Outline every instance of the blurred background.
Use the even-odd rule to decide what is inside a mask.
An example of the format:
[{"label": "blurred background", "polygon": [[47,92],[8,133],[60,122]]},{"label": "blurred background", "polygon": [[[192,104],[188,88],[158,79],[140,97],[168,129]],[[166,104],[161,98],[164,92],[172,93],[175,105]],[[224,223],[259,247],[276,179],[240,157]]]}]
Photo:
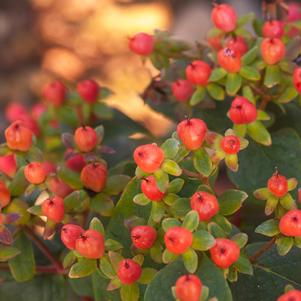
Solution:
[{"label": "blurred background", "polygon": [[[205,0],[134,1],[128,0],[0,0],[0,105],[2,109],[9,102],[18,101],[28,104],[37,100],[40,96],[41,86],[57,77],[70,85],[75,85],[79,79],[92,78],[111,89],[115,94],[108,99],[109,106],[117,109],[134,121],[138,122],[155,136],[159,137],[165,135],[174,124],[167,118],[155,112],[138,96],[150,82],[151,77],[157,73],[149,64],[143,65],[139,57],[128,52],[127,38],[137,32],[145,32],[152,33],[154,29],[168,30],[177,37],[193,42],[204,39],[210,26],[210,17],[211,1]],[[240,14],[253,10],[260,14],[260,1],[234,0],[230,1]]]}]

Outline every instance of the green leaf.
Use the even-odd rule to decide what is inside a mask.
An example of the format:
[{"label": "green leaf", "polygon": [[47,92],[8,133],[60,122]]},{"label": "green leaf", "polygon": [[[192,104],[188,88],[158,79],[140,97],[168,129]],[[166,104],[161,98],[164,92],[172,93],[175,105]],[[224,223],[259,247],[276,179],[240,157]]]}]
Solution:
[{"label": "green leaf", "polygon": [[295,87],[291,86],[288,86],[284,91],[275,101],[278,103],[285,104],[291,101],[298,96],[298,92],[296,91]]},{"label": "green leaf", "polygon": [[114,175],[108,177],[107,182],[105,188],[103,192],[108,194],[109,195],[117,195],[123,191],[123,190],[130,180],[130,177],[126,175]]},{"label": "green leaf", "polygon": [[284,197],[280,198],[280,203],[283,208],[287,210],[295,209],[296,207],[296,203],[294,199],[293,198],[290,193],[287,193]]},{"label": "green leaf", "polygon": [[161,220],[165,215],[165,208],[164,203],[160,202],[152,202],[151,217],[156,223],[159,223]]},{"label": "green leaf", "polygon": [[260,188],[254,191],[253,196],[254,194],[254,197],[260,200],[267,200],[271,195],[270,190],[269,192],[268,188],[264,187],[265,188]]},{"label": "green leaf", "polygon": [[244,233],[239,233],[235,234],[235,235],[231,237],[231,240],[236,242],[237,245],[241,248],[242,248],[247,244],[248,240],[248,235]]},{"label": "green leaf", "polygon": [[279,222],[278,221],[273,219],[270,219],[263,222],[263,223],[256,227],[255,232],[267,236],[272,237],[280,233],[278,226]]},{"label": "green leaf", "polygon": [[193,210],[191,210],[191,211],[187,213],[184,219],[182,226],[187,229],[193,232],[198,227],[199,223],[199,217],[197,211]]},{"label": "green leaf", "polygon": [[254,46],[254,47],[250,49],[247,53],[242,56],[242,63],[244,66],[247,65],[251,64],[256,58],[258,54],[259,49],[258,46]]},{"label": "green leaf", "polygon": [[292,237],[288,237],[282,236],[276,239],[276,247],[278,252],[280,256],[285,256],[292,248],[294,244],[294,239]]},{"label": "green leaf", "polygon": [[105,249],[109,251],[115,251],[119,250],[123,248],[122,244],[115,240],[111,239],[107,239],[105,242]]},{"label": "green leaf", "polygon": [[161,192],[165,192],[167,189],[169,185],[169,178],[167,173],[160,169],[154,173],[154,174],[156,181],[156,183],[158,187]]},{"label": "green leaf", "polygon": [[249,13],[244,15],[243,15],[238,18],[237,24],[240,28],[241,27],[247,24],[248,23],[252,22],[256,17],[256,15],[252,12]]},{"label": "green leaf", "polygon": [[253,275],[253,267],[250,261],[246,256],[242,255],[241,255],[237,261],[235,262],[233,266],[237,269],[238,272],[249,275]]},{"label": "green leaf", "polygon": [[98,141],[98,143],[101,143],[103,141],[104,135],[104,126],[102,125],[97,126],[95,129],[94,129],[97,135]]},{"label": "green leaf", "polygon": [[243,89],[243,96],[248,99],[248,100],[254,104],[255,104],[255,97],[252,90],[249,86],[244,86]]},{"label": "green leaf", "polygon": [[209,94],[213,99],[218,100],[224,100],[225,98],[225,92],[223,88],[219,85],[217,84],[211,83],[207,85],[207,90]]},{"label": "green leaf", "polygon": [[243,124],[234,124],[233,127],[233,129],[236,135],[240,137],[245,137],[247,130],[247,125]]},{"label": "green leaf", "polygon": [[69,194],[64,200],[64,205],[66,212],[73,211],[77,212],[81,212],[87,209],[89,204],[89,197],[87,193],[83,190],[78,190]]},{"label": "green leaf", "polygon": [[257,70],[256,68],[249,66],[244,66],[240,69],[239,74],[247,80],[256,81],[260,79],[260,74]]},{"label": "green leaf", "polygon": [[227,75],[226,86],[226,90],[227,94],[231,96],[235,96],[241,87],[242,81],[242,80],[241,76],[237,73],[230,73]]},{"label": "green leaf", "polygon": [[210,222],[208,225],[208,229],[211,234],[215,237],[226,237],[226,235],[225,231],[220,225],[215,222]]},{"label": "green leaf", "polygon": [[168,192],[171,193],[177,193],[181,191],[183,187],[185,182],[184,180],[180,178],[177,178],[173,180],[169,183]]},{"label": "green leaf", "polygon": [[215,82],[220,80],[226,76],[227,74],[226,70],[225,70],[222,68],[215,68],[214,70],[213,68],[211,75],[209,79],[210,82]]},{"label": "green leaf", "polygon": [[193,235],[193,241],[192,248],[201,251],[206,251],[213,247],[215,243],[215,238],[208,232],[204,230],[197,230]]},{"label": "green leaf", "polygon": [[110,279],[112,279],[116,277],[116,273],[109,259],[105,256],[101,258],[99,262],[99,267],[101,271],[104,275]]},{"label": "green leaf", "polygon": [[175,261],[175,259],[179,256],[175,254],[170,252],[166,249],[165,249],[162,255],[162,259],[163,263],[167,264],[171,262]]},{"label": "green leaf", "polygon": [[80,174],[73,171],[69,169],[64,167],[60,167],[58,170],[58,174],[59,178],[71,187],[71,188],[76,189],[81,189],[83,186],[80,179]]},{"label": "green leaf", "polygon": [[206,92],[205,88],[203,87],[198,86],[198,87],[194,93],[189,101],[189,104],[192,106],[194,106],[203,100],[205,96]]},{"label": "green leaf", "polygon": [[[275,247],[261,255],[254,267],[254,276],[252,277],[245,275],[240,275],[237,283],[234,283],[231,287],[234,300],[241,300],[242,296],[244,301],[265,300],[277,300],[278,297],[283,294],[284,288],[287,284],[293,285],[295,289],[301,290],[301,284],[300,271],[301,267],[300,250],[294,249],[287,255],[284,257],[278,255]],[[257,243],[247,246],[247,252],[248,255],[254,254],[262,247],[263,243]]]},{"label": "green leaf", "polygon": [[140,279],[137,281],[142,284],[147,284],[151,282],[155,276],[157,272],[158,271],[152,268],[144,268],[143,267],[142,272]]},{"label": "green leaf", "polygon": [[24,167],[21,167],[14,176],[8,187],[10,192],[11,196],[19,196],[23,194],[29,184],[25,178],[24,173]]},{"label": "green leaf", "polygon": [[266,146],[270,146],[272,143],[271,135],[269,133],[265,127],[261,122],[257,121],[254,122],[247,125],[247,132],[250,137],[255,141],[261,144]]},{"label": "green leaf", "polygon": [[148,199],[143,193],[141,193],[137,194],[133,199],[133,202],[138,205],[143,206],[145,206],[151,202],[152,201]]},{"label": "green leaf", "polygon": [[[101,277],[99,272],[94,272],[92,275],[92,279],[93,297],[94,301],[103,301],[107,300],[114,301],[120,301],[120,294],[119,290],[109,291],[108,292],[107,288],[109,284],[109,280],[104,279]],[[84,294],[85,297],[88,294]]]},{"label": "green leaf", "polygon": [[68,276],[71,278],[80,278],[85,277],[90,275],[97,269],[96,260],[92,259],[83,258],[79,258],[77,263],[73,264],[69,272]]},{"label": "green leaf", "polygon": [[194,151],[193,158],[193,164],[195,169],[199,172],[205,176],[209,176],[211,174],[212,170],[212,163],[210,157],[206,151],[202,148],[198,149],[199,150]]},{"label": "green leaf", "polygon": [[222,194],[219,198],[219,202],[220,208],[219,213],[226,216],[234,214],[234,213],[240,209],[243,203],[247,198],[248,196],[245,192],[233,189],[229,190]]},{"label": "green leaf", "polygon": [[20,282],[27,281],[33,278],[35,273],[35,260],[31,241],[29,240],[22,231],[17,237],[14,243],[14,247],[22,252],[16,256],[8,261],[8,263],[11,273],[16,281]]},{"label": "green leaf", "polygon": [[68,268],[75,262],[76,258],[76,257],[73,251],[69,251],[66,255],[63,260],[63,266],[65,269]]},{"label": "green leaf", "polygon": [[174,227],[178,227],[182,225],[181,224],[180,221],[174,218],[165,218],[162,222],[162,227],[165,232],[170,228]]},{"label": "green leaf", "polygon": [[268,65],[266,68],[264,80],[264,85],[269,88],[271,88],[276,85],[280,83],[281,79],[281,73],[280,69],[278,65]]},{"label": "green leaf", "polygon": [[166,159],[161,166],[161,169],[168,174],[175,176],[180,176],[182,172],[182,170],[178,164],[174,161],[169,159]]},{"label": "green leaf", "polygon": [[[152,282],[148,286],[145,293],[144,301],[174,301],[174,298],[172,294],[171,287],[175,285],[177,279],[182,275],[188,274],[184,266],[182,261],[179,260],[166,266],[158,272]],[[205,286],[209,287],[209,298],[215,297],[219,300],[226,301],[232,301],[231,292],[225,279],[222,271],[218,268],[210,261],[205,254],[200,261],[199,266],[196,272],[196,276],[200,278]]]},{"label": "green leaf", "polygon": [[178,218],[184,218],[185,215],[191,210],[190,201],[188,198],[178,198],[171,207],[171,211],[172,215]]},{"label": "green leaf", "polygon": [[138,301],[139,297],[139,288],[136,283],[129,285],[125,285],[121,287],[120,292],[121,297],[122,301]]},{"label": "green leaf", "polygon": [[104,235],[105,233],[104,227],[101,221],[96,217],[94,217],[91,221],[89,227],[89,229],[92,229],[97,231],[101,234]]},{"label": "green leaf", "polygon": [[195,273],[196,269],[197,271],[198,263],[198,256],[196,252],[192,249],[187,250],[182,256],[184,265],[188,272],[191,273]]},{"label": "green leaf", "polygon": [[3,262],[13,258],[19,254],[20,254],[20,250],[17,249],[17,248],[10,246],[1,245],[0,250],[0,262]]},{"label": "green leaf", "polygon": [[168,159],[174,159],[174,158],[179,150],[179,141],[173,138],[169,138],[161,145],[161,149],[163,150],[165,158]]},{"label": "green leaf", "polygon": [[108,254],[110,261],[111,264],[115,272],[117,272],[119,267],[120,262],[124,259],[123,258],[120,253],[116,252],[110,251]]},{"label": "green leaf", "polygon": [[97,193],[90,201],[90,207],[91,211],[93,211],[103,216],[111,216],[112,213],[114,208],[114,203],[112,199],[107,194],[103,193]]}]

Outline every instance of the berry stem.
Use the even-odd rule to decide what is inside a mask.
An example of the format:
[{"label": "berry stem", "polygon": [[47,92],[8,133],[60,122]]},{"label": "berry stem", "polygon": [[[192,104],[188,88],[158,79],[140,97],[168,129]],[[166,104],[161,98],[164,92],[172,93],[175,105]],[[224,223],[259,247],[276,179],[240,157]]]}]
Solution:
[{"label": "berry stem", "polygon": [[201,175],[200,173],[193,172],[183,168],[182,170],[183,174],[184,174],[189,177],[196,178],[200,179],[204,184],[209,185],[209,178]]},{"label": "berry stem", "polygon": [[262,246],[259,250],[249,257],[249,259],[251,263],[256,263],[259,258],[266,252],[272,248],[276,240],[276,237],[275,237],[269,241]]},{"label": "berry stem", "polygon": [[63,274],[66,272],[65,271],[60,261],[56,258],[53,255],[49,249],[44,242],[40,240],[38,236],[32,231],[32,229],[25,227],[24,229],[26,233],[26,234],[35,244],[38,248],[48,259],[53,265],[56,270],[56,273],[59,274]]}]

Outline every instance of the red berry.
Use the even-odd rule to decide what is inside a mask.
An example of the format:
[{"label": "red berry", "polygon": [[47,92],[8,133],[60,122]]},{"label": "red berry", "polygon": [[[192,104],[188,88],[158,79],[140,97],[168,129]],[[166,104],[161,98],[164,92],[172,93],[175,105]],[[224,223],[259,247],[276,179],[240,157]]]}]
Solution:
[{"label": "red berry", "polygon": [[280,296],[277,300],[278,301],[301,301],[301,291],[294,289],[295,290],[291,290],[284,294]]},{"label": "red berry", "polygon": [[186,252],[190,247],[192,243],[193,239],[193,235],[192,235],[191,231],[188,230],[182,227],[171,227],[173,228],[169,228],[165,234],[164,239],[166,247],[171,253],[178,254],[182,254]]},{"label": "red berry", "polygon": [[223,138],[221,142],[221,147],[226,154],[236,154],[239,152],[240,148],[240,142],[239,138],[233,135],[228,135]]},{"label": "red berry", "polygon": [[42,210],[42,214],[48,218],[49,219],[57,223],[59,223],[63,220],[64,216],[64,199],[58,196],[54,196],[54,197],[48,199],[43,202],[41,206]]},{"label": "red berry", "polygon": [[43,164],[43,167],[46,175],[50,175],[51,173],[55,173],[56,171],[56,165],[53,163],[49,161],[45,161]]},{"label": "red berry", "polygon": [[10,192],[4,182],[0,180],[0,209],[8,205],[10,202],[11,197],[10,196]]},{"label": "red berry", "polygon": [[86,80],[79,82],[77,85],[77,91],[81,98],[86,102],[90,104],[91,104],[95,103],[98,99],[99,93],[100,88],[97,82],[93,80]]},{"label": "red berry", "polygon": [[3,173],[11,178],[15,175],[17,168],[17,166],[15,156],[14,154],[8,154],[10,155],[0,156],[0,172]]},{"label": "red berry", "polygon": [[282,60],[285,55],[286,51],[284,43],[279,39],[275,38],[264,38],[262,42],[261,47],[261,51],[262,57],[265,62],[270,65],[276,64]]},{"label": "red berry", "polygon": [[295,209],[288,211],[280,220],[279,225],[279,229],[282,234],[286,236],[301,236],[301,210],[297,209]]},{"label": "red berry", "polygon": [[157,233],[155,229],[150,226],[147,225],[143,226],[138,226],[134,227],[131,231],[131,239],[134,246],[138,249],[145,250],[150,249],[153,245],[157,237]]},{"label": "red berry", "polygon": [[271,21],[266,21],[263,26],[262,33],[263,31],[263,36],[267,38],[278,38],[280,39],[284,34],[284,22],[276,20],[269,20]]},{"label": "red berry", "polygon": [[141,183],[141,189],[145,196],[149,199],[153,201],[161,201],[164,195],[164,193],[159,190],[157,186],[156,181],[154,176],[148,176],[148,177],[143,179]]},{"label": "red berry", "polygon": [[172,93],[176,100],[180,102],[185,102],[189,100],[193,93],[193,86],[190,81],[184,79],[180,79],[172,83]]},{"label": "red berry", "polygon": [[100,192],[104,187],[106,183],[107,177],[107,167],[101,163],[97,162],[87,164],[82,170],[80,175],[81,181],[85,187],[95,192]]},{"label": "red berry", "polygon": [[236,12],[233,7],[227,4],[219,4],[221,5],[216,5],[213,9],[211,15],[211,19],[214,25],[219,29],[225,32],[230,32],[234,30],[236,26],[237,21],[237,17]]},{"label": "red berry", "polygon": [[44,98],[55,106],[58,107],[62,105],[66,97],[67,91],[67,90],[65,86],[62,82],[58,81],[54,81],[54,82],[48,84],[44,86],[42,93]]},{"label": "red berry", "polygon": [[181,141],[185,147],[189,150],[195,150],[201,147],[205,138],[206,132],[207,134],[207,126],[206,124],[203,120],[199,119],[194,118],[190,119],[184,120],[178,124],[177,129],[177,133]]},{"label": "red berry", "polygon": [[97,259],[102,257],[104,254],[104,239],[103,235],[98,232],[98,231],[90,229],[82,233],[78,239],[76,240],[75,247],[76,251],[83,256],[87,258],[93,259]]},{"label": "red berry", "polygon": [[255,105],[250,102],[246,98],[239,96],[237,96],[232,102],[231,107],[229,111],[229,116],[231,120],[234,124],[246,124],[251,123],[256,120],[257,116],[257,110],[255,106]]},{"label": "red berry", "polygon": [[301,9],[300,4],[296,2],[291,2],[293,3],[287,3],[288,6],[287,21],[292,22],[297,21],[301,19]]},{"label": "red berry", "polygon": [[76,129],[74,136],[74,140],[76,144],[80,151],[85,152],[89,152],[93,150],[96,146],[98,141],[97,136],[97,135],[94,129],[88,126],[84,126]]},{"label": "red berry", "polygon": [[240,255],[240,249],[237,244],[233,241],[229,240],[230,239],[217,238],[216,241],[215,245],[210,249],[210,253],[212,261],[219,267],[223,269],[225,269],[229,267],[238,260],[238,259]]},{"label": "red berry", "polygon": [[218,213],[219,209],[219,204],[217,198],[212,194],[206,192],[200,191],[195,193],[194,193],[190,200],[191,208],[196,211],[198,212],[199,217],[200,221],[207,221],[209,220]]},{"label": "red berry", "polygon": [[175,292],[176,296],[179,301],[199,301],[201,296],[202,288],[202,283],[200,279],[197,276],[193,275],[184,275],[180,277],[179,277],[176,283],[175,288]]},{"label": "red berry", "polygon": [[287,180],[285,176],[279,174],[277,170],[268,181],[267,186],[270,192],[274,195],[278,197],[283,197],[288,191],[288,184]]},{"label": "red berry", "polygon": [[81,154],[75,154],[68,158],[66,162],[66,166],[70,169],[76,172],[81,172],[86,163],[85,162],[84,156]]},{"label": "red berry", "polygon": [[84,231],[80,226],[73,224],[67,224],[65,225],[64,225],[61,231],[61,239],[64,244],[67,248],[71,250],[75,249],[76,241],[81,235]]},{"label": "red berry", "polygon": [[34,120],[37,121],[38,121],[43,114],[47,109],[45,105],[41,103],[38,103],[34,105],[33,106],[31,110],[31,113]]},{"label": "red berry", "polygon": [[117,272],[117,274],[122,284],[127,285],[131,284],[135,282],[140,278],[142,271],[141,267],[138,263],[131,259],[124,259],[120,261],[119,266]]},{"label": "red berry", "polygon": [[293,76],[293,82],[295,87],[299,94],[301,94],[301,67],[298,67],[294,69]]},{"label": "red berry", "polygon": [[24,175],[28,182],[32,184],[40,184],[44,182],[46,178],[46,172],[43,163],[37,162],[32,162],[25,166],[24,171]]},{"label": "red berry", "polygon": [[248,46],[244,38],[239,36],[235,36],[227,40],[226,45],[224,45],[228,48],[232,49],[236,52],[238,52],[242,57],[248,50]]},{"label": "red berry", "polygon": [[222,42],[223,34],[217,34],[219,35],[209,36],[207,37],[207,41],[211,48],[217,51],[221,49],[222,47]]},{"label": "red berry", "polygon": [[21,104],[16,102],[13,102],[6,107],[5,111],[5,115],[6,119],[10,122],[14,122],[14,121],[22,119],[23,117],[28,115],[26,108]]},{"label": "red berry", "polygon": [[68,185],[61,180],[55,176],[51,176],[53,177],[48,177],[47,182],[47,186],[50,191],[56,195],[60,197],[64,198],[68,195],[73,191]]},{"label": "red berry", "polygon": [[200,60],[196,60],[186,67],[186,76],[189,81],[193,84],[201,86],[206,86],[210,77],[211,73],[211,67],[205,62]]},{"label": "red berry", "polygon": [[153,51],[154,47],[154,40],[153,36],[145,33],[139,33],[129,39],[129,47],[131,51],[137,54],[142,56],[146,56],[150,55]]},{"label": "red berry", "polygon": [[5,136],[8,147],[13,150],[23,151],[27,151],[31,148],[32,144],[32,137],[33,135],[31,130],[24,126],[22,122],[20,121],[16,121],[10,125],[5,131]]},{"label": "red berry", "polygon": [[162,149],[155,144],[145,144],[147,145],[142,145],[136,148],[133,155],[134,159],[134,160],[140,169],[141,168],[144,172],[148,173],[152,173],[159,169],[161,165],[164,160],[164,153]]},{"label": "red berry", "polygon": [[220,50],[219,51],[217,55],[217,59],[220,66],[228,72],[231,73],[238,73],[241,67],[241,54],[236,50],[233,48],[227,47]]}]

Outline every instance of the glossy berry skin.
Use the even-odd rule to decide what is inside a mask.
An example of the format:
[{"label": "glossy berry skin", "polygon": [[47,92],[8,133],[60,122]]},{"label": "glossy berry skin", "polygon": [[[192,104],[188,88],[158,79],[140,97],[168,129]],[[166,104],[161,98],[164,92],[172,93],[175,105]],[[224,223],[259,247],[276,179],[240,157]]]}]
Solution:
[{"label": "glossy berry skin", "polygon": [[95,162],[93,163],[87,164],[82,170],[80,175],[81,181],[85,187],[95,192],[99,192],[102,191],[105,186],[107,178],[107,167],[99,162]]},{"label": "glossy berry skin", "polygon": [[199,301],[201,296],[202,288],[202,283],[200,279],[197,276],[193,275],[183,275],[177,279],[175,287],[175,292],[176,296],[179,301]]},{"label": "glossy berry skin", "polygon": [[41,206],[42,212],[42,214],[48,218],[48,219],[53,221],[57,223],[59,223],[63,220],[64,216],[64,199],[58,196],[54,196],[54,197],[48,199],[43,202]]},{"label": "glossy berry skin", "polygon": [[272,65],[276,64],[282,60],[284,58],[286,51],[284,43],[279,39],[275,38],[266,38],[262,40],[261,49],[261,54],[263,59],[267,64]]},{"label": "glossy berry skin", "polygon": [[194,91],[193,86],[190,81],[184,79],[180,79],[172,83],[171,87],[172,91],[172,93],[175,99],[180,102],[184,102],[188,101],[191,97]]},{"label": "glossy berry skin", "polygon": [[293,289],[282,295],[276,300],[278,301],[301,301],[301,291],[294,289]]},{"label": "glossy berry skin", "polygon": [[262,29],[263,36],[267,38],[276,38],[280,39],[284,34],[284,22],[276,20],[271,20],[265,22]]},{"label": "glossy berry skin", "polygon": [[178,254],[182,254],[186,252],[192,244],[193,238],[192,232],[182,227],[172,227],[167,230],[164,236],[164,239],[166,247],[171,253]]},{"label": "glossy berry skin", "polygon": [[4,173],[6,175],[11,178],[15,175],[17,168],[17,166],[15,156],[14,154],[8,154],[10,155],[0,156],[0,172]]},{"label": "glossy berry skin", "polygon": [[8,147],[13,150],[23,151],[27,151],[31,148],[32,144],[32,139],[33,135],[31,130],[24,126],[22,122],[20,121],[16,121],[10,125],[5,131],[5,136]]},{"label": "glossy berry skin", "polygon": [[129,39],[129,47],[131,51],[139,55],[143,56],[147,56],[151,54],[153,52],[154,48],[154,40],[153,36],[145,33],[139,33]]},{"label": "glossy berry skin", "polygon": [[73,191],[66,183],[61,180],[56,176],[52,176],[47,178],[47,186],[50,191],[56,195],[60,197],[64,198]]},{"label": "glossy berry skin", "polygon": [[226,47],[234,50],[235,52],[240,54],[240,56],[243,56],[248,50],[248,46],[244,38],[239,36],[238,36],[228,39],[225,45]]},{"label": "glossy berry skin", "polygon": [[81,172],[86,163],[85,164],[84,156],[81,154],[75,154],[68,158],[66,162],[66,166],[70,169],[76,172]]},{"label": "glossy berry skin", "polygon": [[71,224],[67,224],[63,226],[61,232],[61,239],[64,244],[67,248],[71,250],[75,249],[76,241],[81,235],[84,231],[79,225]]},{"label": "glossy berry skin", "polygon": [[104,239],[103,235],[98,232],[98,231],[90,229],[82,233],[78,239],[76,240],[75,247],[76,251],[84,257],[92,259],[96,259],[101,258],[104,254]]},{"label": "glossy berry skin", "polygon": [[46,177],[46,171],[44,167],[43,163],[37,162],[32,162],[25,166],[24,171],[24,175],[26,179],[29,183],[37,185],[42,183],[45,181]]},{"label": "glossy berry skin", "polygon": [[233,135],[228,135],[230,136],[225,136],[221,141],[221,147],[223,151],[227,154],[236,154],[239,152],[240,148],[240,141],[238,137]]},{"label": "glossy berry skin", "polygon": [[55,81],[46,85],[45,85],[42,91],[43,96],[45,99],[56,107],[60,107],[63,103],[66,97],[67,91],[66,87],[65,86],[62,82],[58,81]]},{"label": "glossy berry skin", "polygon": [[205,122],[203,120],[195,118],[184,120],[183,121],[179,123],[176,130],[179,137],[184,146],[189,150],[195,150],[201,147],[205,138],[207,131],[207,126]]},{"label": "glossy berry skin", "polygon": [[7,206],[10,202],[11,196],[10,197],[10,192],[7,187],[5,183],[4,182],[0,180],[0,208],[3,208]]},{"label": "glossy berry skin", "polygon": [[164,153],[162,149],[155,144],[145,144],[147,145],[142,145],[136,148],[133,155],[134,159],[134,160],[140,169],[147,173],[152,173],[159,169],[161,165],[164,160]]},{"label": "glossy berry skin", "polygon": [[283,197],[288,191],[288,184],[287,180],[285,176],[281,175],[277,172],[273,174],[271,178],[270,177],[267,183],[267,186],[270,192],[277,197]]},{"label": "glossy berry skin", "polygon": [[93,80],[86,80],[79,82],[77,85],[77,91],[80,96],[86,103],[91,104],[95,103],[98,99],[99,93],[100,88],[97,82]]},{"label": "glossy berry skin", "polygon": [[206,86],[210,77],[212,71],[210,66],[205,62],[200,60],[196,60],[186,67],[186,76],[189,81],[193,84],[201,86]]},{"label": "glossy berry skin", "polygon": [[237,96],[232,102],[231,107],[229,111],[229,117],[234,124],[246,124],[251,123],[255,121],[257,117],[257,110],[255,106],[255,105],[250,102],[246,98],[239,96]]},{"label": "glossy berry skin", "polygon": [[293,76],[293,81],[295,88],[298,92],[300,95],[301,93],[301,67],[298,67],[294,69]]},{"label": "glossy berry skin", "polygon": [[83,152],[89,152],[93,150],[96,146],[98,141],[97,136],[97,135],[94,129],[88,126],[83,126],[85,127],[81,127],[77,128],[74,134],[74,140],[79,150]]},{"label": "glossy berry skin", "polygon": [[159,190],[157,186],[156,181],[154,176],[149,176],[141,181],[141,189],[144,195],[149,199],[153,201],[161,201],[164,195],[164,193]]},{"label": "glossy berry skin", "polygon": [[117,275],[123,285],[129,285],[137,281],[140,277],[142,273],[142,271],[141,267],[138,263],[131,259],[124,259],[120,261],[117,272]]},{"label": "glossy berry skin", "polygon": [[216,5],[213,9],[211,15],[211,19],[213,23],[216,27],[224,32],[230,32],[234,30],[236,26],[237,22],[237,15],[233,7],[227,4],[219,4],[221,5]]},{"label": "glossy berry skin", "polygon": [[216,242],[214,246],[209,250],[210,252],[211,258],[214,263],[219,267],[223,269],[225,269],[229,267],[238,260],[238,259],[240,255],[240,249],[236,243],[235,242],[228,239],[220,238],[216,238]]},{"label": "glossy berry skin", "polygon": [[288,211],[285,215],[281,217],[279,224],[279,229],[282,234],[286,236],[294,236],[292,237],[298,236],[296,237],[301,236],[301,210],[297,209],[293,209],[293,210]]},{"label": "glossy berry skin", "polygon": [[209,220],[218,213],[219,209],[219,204],[217,198],[212,194],[206,192],[201,191],[194,193],[194,194],[190,199],[190,204],[192,209],[198,212],[200,222],[201,221],[207,221]]},{"label": "glossy berry skin", "polygon": [[157,233],[155,229],[153,227],[146,225],[141,225],[143,226],[138,226],[134,227],[131,231],[131,239],[134,246],[138,249],[145,250],[150,249],[153,245],[157,237]]},{"label": "glossy berry skin", "polygon": [[241,54],[237,51],[231,48],[227,47],[220,50],[219,51],[217,55],[217,59],[220,66],[228,72],[231,73],[238,73],[241,67]]}]

